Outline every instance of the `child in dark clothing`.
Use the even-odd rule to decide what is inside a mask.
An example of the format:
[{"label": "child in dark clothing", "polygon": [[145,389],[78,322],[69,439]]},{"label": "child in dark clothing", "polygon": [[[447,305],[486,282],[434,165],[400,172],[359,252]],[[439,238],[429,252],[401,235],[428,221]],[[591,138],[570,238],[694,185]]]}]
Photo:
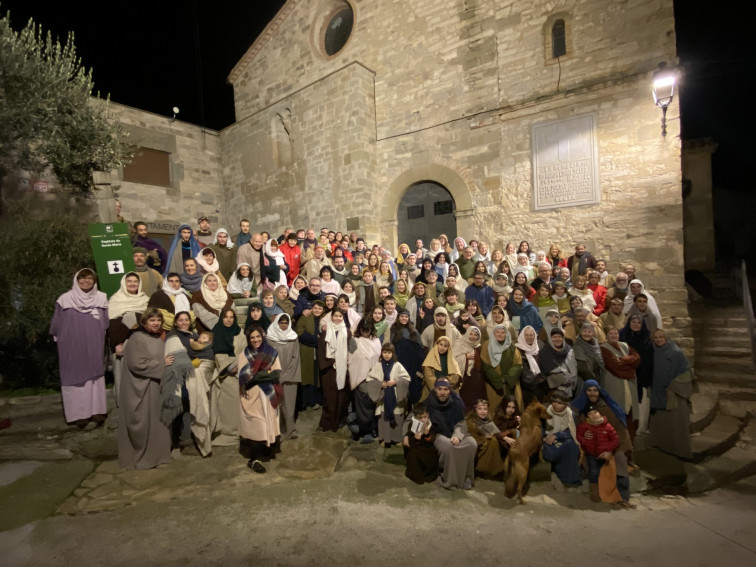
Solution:
[{"label": "child in dark clothing", "polygon": [[599,411],[595,406],[588,405],[583,412],[586,416],[586,420],[577,427],[577,438],[584,452],[588,466],[590,487],[590,496],[592,501],[600,502],[598,483],[600,471],[606,460],[610,459],[619,445],[619,437],[615,429]]},{"label": "child in dark clothing", "polygon": [[403,441],[405,458],[407,463],[405,475],[411,480],[419,484],[434,482],[439,475],[438,463],[439,459],[437,450],[434,445],[436,434],[432,427],[428,411],[423,404],[416,404],[413,409],[413,418],[407,422],[406,432]]}]

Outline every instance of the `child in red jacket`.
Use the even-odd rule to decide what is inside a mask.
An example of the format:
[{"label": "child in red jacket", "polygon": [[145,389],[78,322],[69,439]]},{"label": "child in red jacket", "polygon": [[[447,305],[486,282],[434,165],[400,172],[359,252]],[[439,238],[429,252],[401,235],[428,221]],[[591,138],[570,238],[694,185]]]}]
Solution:
[{"label": "child in red jacket", "polygon": [[584,452],[588,466],[590,487],[590,496],[592,501],[596,502],[600,501],[598,486],[598,482],[600,470],[606,460],[612,457],[619,445],[619,438],[617,432],[595,406],[588,405],[583,412],[586,416],[586,420],[577,427],[577,438]]}]

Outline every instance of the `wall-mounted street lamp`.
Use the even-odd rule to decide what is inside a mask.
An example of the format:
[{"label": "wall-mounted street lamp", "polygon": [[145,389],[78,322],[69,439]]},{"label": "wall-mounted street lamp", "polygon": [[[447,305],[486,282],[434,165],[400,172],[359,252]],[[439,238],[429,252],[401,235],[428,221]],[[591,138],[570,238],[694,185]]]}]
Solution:
[{"label": "wall-mounted street lamp", "polygon": [[653,82],[652,91],[655,104],[662,109],[662,136],[666,136],[666,115],[668,106],[671,104],[675,93],[675,87],[677,83],[678,75],[676,70],[667,68],[665,63],[660,63],[659,68],[653,75]]},{"label": "wall-mounted street lamp", "polygon": [[172,108],[173,115],[170,121],[171,123],[175,121],[179,112],[179,108],[175,106]]}]

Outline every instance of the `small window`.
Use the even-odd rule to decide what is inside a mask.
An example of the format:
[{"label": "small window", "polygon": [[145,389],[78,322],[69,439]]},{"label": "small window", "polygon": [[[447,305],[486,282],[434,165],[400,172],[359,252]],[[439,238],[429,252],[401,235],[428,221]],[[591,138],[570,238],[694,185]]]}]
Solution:
[{"label": "small window", "polygon": [[446,200],[444,201],[440,201],[434,202],[434,215],[438,216],[439,215],[451,214],[453,211],[453,200]]},{"label": "small window", "polygon": [[424,217],[424,205],[420,204],[421,205],[407,206],[407,216],[408,220],[416,219]]},{"label": "small window", "polygon": [[337,12],[330,20],[325,31],[324,44],[326,54],[330,56],[334,55],[340,51],[346,44],[352,32],[354,15],[351,7],[347,4],[344,8]]},{"label": "small window", "polygon": [[567,50],[566,47],[566,36],[565,21],[562,19],[557,19],[553,25],[551,31],[552,57],[557,58],[566,55]]},{"label": "small window", "polygon": [[123,168],[123,180],[129,182],[166,187],[171,187],[170,174],[170,154],[162,151],[143,147],[139,147],[135,153],[130,163]]}]

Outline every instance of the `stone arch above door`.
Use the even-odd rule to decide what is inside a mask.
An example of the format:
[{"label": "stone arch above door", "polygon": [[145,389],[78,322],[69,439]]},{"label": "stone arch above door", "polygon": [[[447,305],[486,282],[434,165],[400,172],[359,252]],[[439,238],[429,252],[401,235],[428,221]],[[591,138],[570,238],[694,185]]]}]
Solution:
[{"label": "stone arch above door", "polygon": [[466,238],[471,238],[473,231],[473,224],[472,220],[473,210],[472,196],[467,183],[460,174],[446,166],[435,163],[431,163],[412,167],[400,174],[389,186],[383,200],[380,219],[381,241],[394,250],[397,245],[397,211],[403,195],[413,184],[424,181],[433,181],[445,187],[453,197],[456,207],[455,215],[457,223],[457,234]]}]

